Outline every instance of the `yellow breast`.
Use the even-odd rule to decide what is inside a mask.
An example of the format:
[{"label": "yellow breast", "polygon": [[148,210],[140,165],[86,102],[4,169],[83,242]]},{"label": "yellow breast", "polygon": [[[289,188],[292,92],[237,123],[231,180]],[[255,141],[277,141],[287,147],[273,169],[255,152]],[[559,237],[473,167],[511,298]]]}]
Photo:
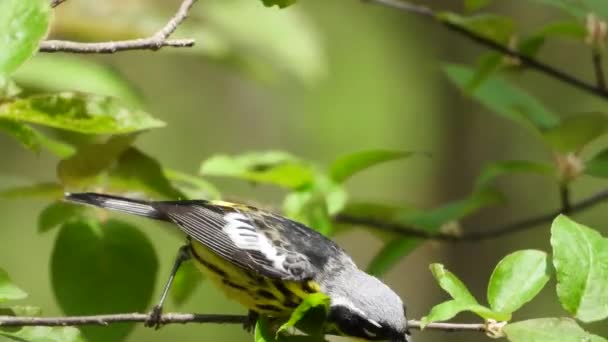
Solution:
[{"label": "yellow breast", "polygon": [[197,267],[218,287],[224,292],[227,297],[240,303],[249,309],[264,315],[272,317],[288,316],[301,302],[304,297],[320,290],[318,284],[312,281],[303,282],[283,281],[266,277],[241,268],[214,253],[207,247],[193,240],[191,250]]}]

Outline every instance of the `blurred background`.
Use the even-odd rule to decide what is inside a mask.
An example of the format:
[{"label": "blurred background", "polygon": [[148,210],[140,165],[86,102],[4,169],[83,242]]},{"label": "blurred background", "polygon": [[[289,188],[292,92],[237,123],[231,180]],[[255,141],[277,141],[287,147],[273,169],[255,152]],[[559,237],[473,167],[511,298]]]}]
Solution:
[{"label": "blurred background", "polygon": [[[72,54],[39,54],[23,66],[14,78],[29,91],[83,90],[116,96],[168,123],[167,127],[141,135],[136,146],[171,168],[196,174],[202,161],[217,153],[235,154],[263,150],[283,150],[323,165],[346,153],[376,148],[426,152],[429,157],[416,157],[379,166],[352,178],[346,186],[352,199],[430,208],[467,196],[484,165],[496,160],[517,159],[551,162],[551,154],[531,132],[484,109],[453,86],[441,71],[442,62],[473,64],[483,49],[426,19],[353,0],[332,1],[306,0],[286,9],[266,8],[259,2],[248,0],[200,0],[194,7],[192,17],[176,32],[179,37],[196,37],[196,48],[129,52],[103,56],[79,56]],[[429,263],[441,262],[464,281],[480,301],[485,301],[486,284],[495,264],[508,252],[529,247],[549,251],[549,225],[498,239],[471,243],[426,242],[412,252],[383,278],[408,304],[408,317],[418,319],[446,297],[428,271]],[[37,234],[37,215],[49,201],[0,199],[1,265],[21,287],[30,293],[29,301],[42,307],[45,315],[62,315],[50,285],[49,263],[56,233]],[[95,41],[136,37],[155,30],[176,10],[179,1],[127,0],[70,0],[56,9],[52,36]],[[502,206],[481,211],[463,222],[464,229],[481,230],[558,208],[558,189],[550,179],[524,175],[501,178],[498,186],[511,201]],[[24,153],[21,147],[5,135],[0,135],[2,184],[55,180],[57,159],[47,154]],[[561,114],[602,109],[606,103],[531,71],[513,75],[514,81]],[[253,338],[234,325],[168,325],[157,331],[138,326],[127,341],[249,341]],[[167,226],[144,220],[120,217],[137,225],[153,244],[159,260],[154,299],[158,296],[183,238]],[[591,79],[592,71],[589,52],[570,40],[551,41],[538,57],[584,78]],[[515,17],[520,31],[527,32],[563,15],[530,1],[498,1],[489,9]],[[218,290],[204,283],[182,307],[169,302],[166,311],[213,313],[244,313],[244,309],[226,300]],[[209,180],[221,190],[224,196],[279,207],[284,194],[274,188],[218,178]],[[363,268],[383,244],[377,237],[361,228],[334,237]],[[555,287],[550,283],[539,297],[515,314],[514,320],[565,314],[555,299]],[[429,332],[414,332],[414,341],[484,341],[488,338],[472,333]],[[606,233],[604,206],[579,215],[579,221]],[[575,200],[601,188],[600,181],[583,178],[572,186]],[[437,9],[460,11],[460,1],[436,0],[424,2]],[[460,322],[478,322],[477,318],[464,313],[455,319]],[[602,336],[608,334],[607,327],[589,327]],[[607,141],[597,141],[589,151],[599,150]]]}]

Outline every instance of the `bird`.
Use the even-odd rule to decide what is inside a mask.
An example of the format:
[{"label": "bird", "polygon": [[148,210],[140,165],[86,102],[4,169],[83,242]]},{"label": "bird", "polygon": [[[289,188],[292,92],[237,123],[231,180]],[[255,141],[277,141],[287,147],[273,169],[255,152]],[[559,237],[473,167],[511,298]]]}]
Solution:
[{"label": "bird", "polygon": [[182,262],[191,258],[202,272],[231,299],[236,301],[249,309],[249,318],[254,322],[260,315],[271,318],[288,317],[307,295],[320,292],[328,296],[330,301],[327,319],[332,333],[373,341],[408,342],[410,337],[404,303],[393,290],[377,278],[359,269],[351,257],[334,242],[308,226],[271,212],[246,205],[213,200],[148,201],[98,193],[65,193],[66,201],[98,207],[171,223],[178,226],[187,237],[187,243],[180,248],[168,281],[159,302],[151,312],[150,325],[159,326],[163,304],[175,275]]}]

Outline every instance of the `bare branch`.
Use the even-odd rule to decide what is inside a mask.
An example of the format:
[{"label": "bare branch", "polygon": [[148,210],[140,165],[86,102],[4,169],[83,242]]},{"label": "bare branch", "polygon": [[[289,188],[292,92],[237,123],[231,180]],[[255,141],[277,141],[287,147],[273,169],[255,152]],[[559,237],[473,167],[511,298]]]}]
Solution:
[{"label": "bare branch", "polygon": [[[172,47],[191,47],[195,43],[194,39],[177,39],[169,40],[170,35],[174,33],[177,28],[186,18],[190,9],[197,0],[184,0],[181,4],[176,14],[168,21],[166,25],[150,37],[128,40],[93,43],[88,43],[58,40],[47,40],[40,43],[39,52],[60,52],[83,53],[96,53],[100,54],[107,53],[113,53],[121,51],[136,50],[157,50],[165,46]],[[55,6],[66,0],[54,0],[52,4]]]},{"label": "bare branch", "polygon": [[[24,326],[72,326],[95,325],[107,326],[114,323],[137,322],[146,322],[149,318],[149,314],[137,313],[120,313],[116,314],[81,316],[51,317],[31,317],[9,316],[0,316],[0,327],[5,326],[23,327]],[[166,313],[161,316],[161,324],[168,324],[202,323],[213,324],[243,324],[248,319],[247,316],[241,315],[204,314],[182,313]],[[463,331],[473,331],[486,332],[487,328],[485,324],[447,323],[431,323],[425,327],[425,329],[440,330],[448,332]],[[410,320],[407,325],[413,329],[420,329],[420,321],[416,320]]]},{"label": "bare branch", "polygon": [[[601,191],[577,203],[570,204],[568,190],[564,193],[562,189],[562,204],[563,208],[544,214],[525,219],[504,225],[480,230],[459,235],[443,233],[434,233],[393,222],[379,220],[375,218],[361,217],[343,214],[339,214],[334,218],[335,222],[355,225],[359,225],[392,233],[403,236],[424,239],[455,242],[468,241],[477,241],[497,238],[506,235],[527,230],[538,226],[542,224],[550,223],[554,218],[565,211],[571,214],[582,212],[608,200],[608,190]],[[564,206],[564,195],[567,200],[567,206]]]},{"label": "bare branch", "polygon": [[604,99],[608,99],[608,90],[603,88],[579,79],[563,71],[525,55],[509,47],[503,45],[458,25],[451,23],[447,21],[437,20],[437,13],[430,8],[425,6],[412,4],[404,0],[364,0],[362,1],[369,2],[434,19],[436,22],[450,30],[459,34],[473,41],[478,44],[516,59],[528,67],[567,84]]}]

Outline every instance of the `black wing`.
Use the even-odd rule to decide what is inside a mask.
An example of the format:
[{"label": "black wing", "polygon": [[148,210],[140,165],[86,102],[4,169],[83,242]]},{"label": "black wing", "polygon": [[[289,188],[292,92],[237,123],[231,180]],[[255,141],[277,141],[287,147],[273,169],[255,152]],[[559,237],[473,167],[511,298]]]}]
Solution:
[{"label": "black wing", "polygon": [[181,227],[187,235],[209,248],[218,255],[243,268],[273,279],[293,280],[298,281],[310,279],[323,267],[333,248],[324,248],[324,246],[337,247],[334,243],[311,229],[288,219],[250,207],[229,204],[224,202],[218,203],[202,201],[177,201],[175,202],[152,202],[151,205]]}]

